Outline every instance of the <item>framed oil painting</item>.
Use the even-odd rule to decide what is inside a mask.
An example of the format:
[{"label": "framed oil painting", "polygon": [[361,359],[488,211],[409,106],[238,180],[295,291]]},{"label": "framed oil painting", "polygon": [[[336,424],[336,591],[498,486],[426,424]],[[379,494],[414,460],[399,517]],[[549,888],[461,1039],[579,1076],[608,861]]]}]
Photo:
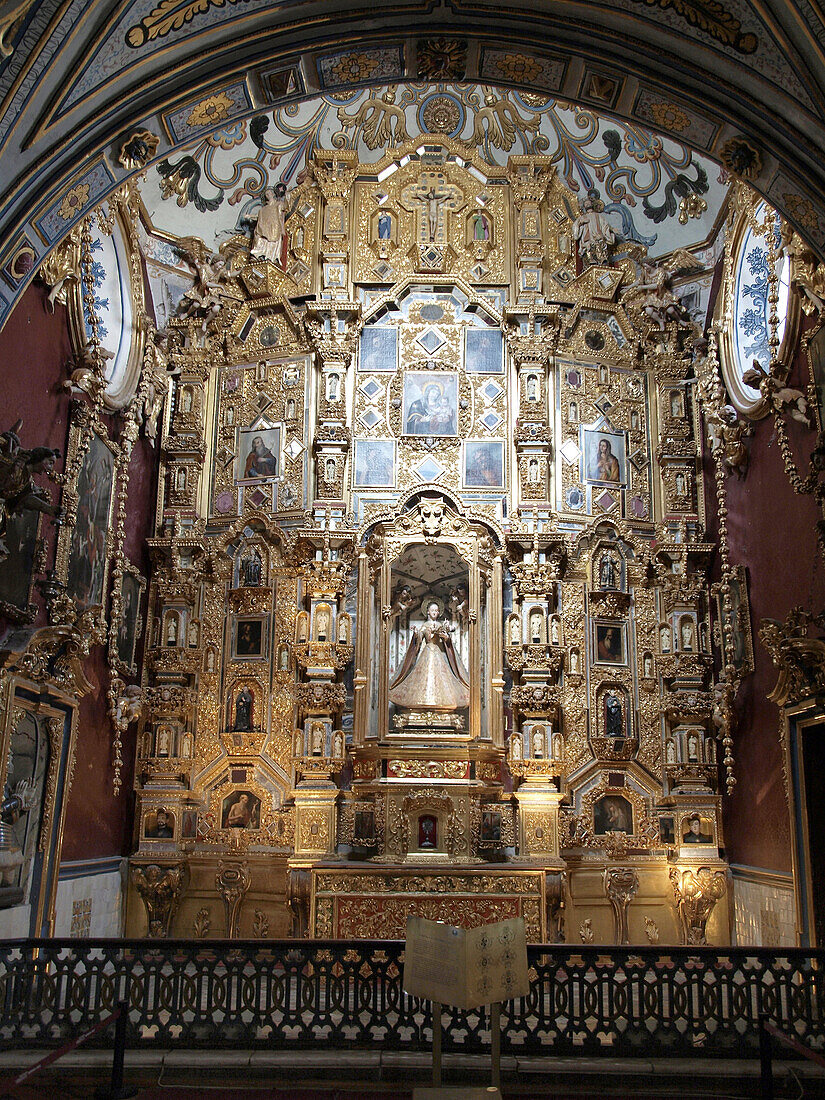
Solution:
[{"label": "framed oil painting", "polygon": [[[75,524],[67,530],[68,548],[65,577],[67,593],[75,602],[80,612],[95,606],[102,606],[105,600],[108,569],[109,534],[112,518],[115,470],[115,445],[93,432],[88,449],[82,460],[75,489],[77,501]],[[72,427],[66,464],[70,466],[80,440],[80,430]],[[63,556],[59,548],[58,561]],[[65,553],[65,542],[61,548]]]},{"label": "framed oil painting", "polygon": [[594,662],[599,663],[621,665],[626,664],[626,650],[624,634],[624,623],[612,622],[593,622],[593,646]]},{"label": "framed oil painting", "polygon": [[137,642],[143,630],[143,620],[141,614],[142,597],[146,587],[146,582],[135,567],[125,561],[120,586],[120,610],[119,621],[111,624],[110,643],[110,656],[120,671],[133,676],[138,672],[135,658]]},{"label": "framed oil painting", "polygon": [[35,612],[32,597],[35,556],[38,542],[42,513],[34,510],[25,510],[8,516],[4,539],[7,549],[7,555],[0,563],[0,614],[16,623],[32,622]]},{"label": "framed oil painting", "polygon": [[395,442],[391,440],[355,440],[354,482],[355,487],[392,487],[395,483]]},{"label": "framed oil painting", "polygon": [[266,630],[266,621],[264,616],[255,616],[235,619],[232,643],[232,659],[237,660],[263,660],[267,657],[266,648],[267,643]]},{"label": "framed oil painting", "polygon": [[504,488],[504,445],[502,441],[481,440],[479,441],[467,441],[464,446],[464,486],[470,488]]},{"label": "framed oil painting", "polygon": [[237,790],[226,796],[222,802],[221,828],[259,829],[260,825],[261,799],[251,791],[243,790]]},{"label": "framed oil painting", "polygon": [[238,428],[235,467],[235,481],[246,483],[277,478],[279,474],[280,464],[280,428],[259,426],[254,428]]},{"label": "framed oil painting", "polygon": [[473,328],[467,327],[465,331],[465,370],[469,372],[499,374],[503,369],[503,336],[500,329],[486,328]]},{"label": "framed oil painting", "polygon": [[611,832],[633,833],[633,808],[628,799],[621,795],[610,795],[602,797],[593,804],[594,833],[598,835],[604,835]]},{"label": "framed oil painting", "polygon": [[454,437],[458,434],[458,375],[454,372],[411,371],[404,374],[403,405],[403,434],[416,436]]},{"label": "framed oil painting", "polygon": [[583,479],[590,483],[602,484],[618,486],[626,484],[626,442],[623,434],[596,430],[582,429]]},{"label": "framed oil painting", "polygon": [[360,352],[359,371],[364,372],[394,372],[397,368],[397,357],[398,331],[395,327],[370,325],[363,329],[360,340]]}]

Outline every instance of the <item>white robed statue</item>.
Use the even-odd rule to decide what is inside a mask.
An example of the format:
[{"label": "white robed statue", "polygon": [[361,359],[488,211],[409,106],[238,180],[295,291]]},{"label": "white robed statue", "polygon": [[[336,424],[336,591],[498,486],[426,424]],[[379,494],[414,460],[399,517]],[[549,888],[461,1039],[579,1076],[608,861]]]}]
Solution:
[{"label": "white robed statue", "polygon": [[451,713],[468,707],[470,699],[468,674],[453,643],[452,635],[457,629],[456,625],[440,621],[440,604],[435,600],[428,602],[425,622],[419,627],[413,628],[409,649],[400,668],[390,684],[389,699],[398,707],[416,711]]},{"label": "white robed statue", "polygon": [[264,201],[258,213],[250,251],[252,256],[264,258],[285,270],[287,253],[286,213],[285,208],[286,185],[281,182],[273,188],[265,188]]}]

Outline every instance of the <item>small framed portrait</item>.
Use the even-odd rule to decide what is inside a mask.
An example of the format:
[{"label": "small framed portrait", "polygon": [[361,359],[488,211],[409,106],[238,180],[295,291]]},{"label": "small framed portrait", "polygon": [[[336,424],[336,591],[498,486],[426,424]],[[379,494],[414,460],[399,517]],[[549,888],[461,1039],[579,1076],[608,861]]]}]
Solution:
[{"label": "small framed portrait", "polygon": [[365,440],[357,439],[355,444],[354,481],[355,487],[392,487],[395,483],[395,440]]},{"label": "small framed portrait", "polygon": [[371,325],[363,329],[360,340],[360,355],[359,368],[361,372],[374,372],[395,371],[397,366],[398,331],[396,327]]},{"label": "small framed portrait", "polygon": [[238,617],[234,623],[232,651],[232,657],[236,660],[262,660],[266,658],[266,620],[264,616]]},{"label": "small framed portrait", "polygon": [[223,799],[221,813],[221,829],[259,829],[260,823],[261,799],[252,792],[247,790],[237,790],[232,792]]},{"label": "small framed portrait", "polygon": [[714,834],[713,823],[710,818],[698,813],[694,813],[682,819],[681,828],[681,845],[714,845]]},{"label": "small framed portrait", "polygon": [[601,622],[597,621],[593,623],[594,637],[594,662],[617,665],[626,664],[626,651],[624,631],[624,624],[616,622]]},{"label": "small framed portrait", "polygon": [[581,445],[583,466],[583,479],[590,483],[602,484],[618,486],[626,484],[626,444],[624,435],[619,433],[581,429],[582,441]]},{"label": "small framed portrait", "polygon": [[143,622],[140,612],[143,593],[147,584],[139,573],[129,562],[125,562],[120,585],[120,610],[118,622],[111,625],[110,644],[110,655],[114,657],[120,670],[133,676],[137,671],[135,655],[137,642],[142,632]]},{"label": "small framed portrait", "polygon": [[658,823],[659,833],[659,842],[661,846],[675,846],[675,819],[673,815],[665,815],[659,817]]},{"label": "small framed portrait", "polygon": [[501,844],[502,830],[502,817],[500,809],[482,809],[481,821],[480,840],[482,845],[495,847]]},{"label": "small framed portrait", "polygon": [[594,834],[603,835],[612,832],[619,832],[633,835],[633,810],[632,805],[628,799],[621,795],[610,794],[604,796],[596,801],[593,806]]},{"label": "small framed portrait", "polygon": [[181,839],[195,839],[197,836],[197,828],[198,814],[196,810],[192,809],[183,809],[181,816]]},{"label": "small framed portrait", "polygon": [[454,372],[424,372],[412,371],[404,374],[403,403],[403,434],[416,436],[455,437],[458,431],[458,375]]},{"label": "small framed portrait", "polygon": [[503,371],[503,335],[500,329],[488,328],[476,328],[466,327],[465,332],[465,370],[469,372],[497,374]]},{"label": "small framed portrait", "polygon": [[481,440],[479,441],[467,441],[464,445],[464,486],[470,488],[504,488],[504,445],[502,441]]},{"label": "small framed portrait", "polygon": [[172,813],[161,807],[147,813],[144,819],[144,835],[147,839],[170,840],[174,838],[175,817]]},{"label": "small framed portrait", "polygon": [[261,427],[254,428],[239,428],[237,434],[237,443],[235,464],[235,481],[242,482],[271,480],[279,476],[280,464],[280,427]]},{"label": "small framed portrait", "polygon": [[356,845],[370,846],[374,843],[376,836],[375,812],[373,808],[356,808],[354,812],[353,827],[353,838]]}]

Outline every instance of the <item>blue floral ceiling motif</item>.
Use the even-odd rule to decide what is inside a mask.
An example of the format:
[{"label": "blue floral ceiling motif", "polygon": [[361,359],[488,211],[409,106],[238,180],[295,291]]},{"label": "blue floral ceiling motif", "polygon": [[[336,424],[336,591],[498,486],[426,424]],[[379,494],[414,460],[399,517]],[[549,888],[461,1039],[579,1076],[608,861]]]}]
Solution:
[{"label": "blue floral ceiling motif", "polygon": [[[363,163],[375,163],[404,142],[434,133],[447,135],[492,167],[504,167],[512,154],[533,154],[549,157],[566,186],[580,197],[596,190],[621,238],[644,245],[654,256],[703,244],[710,238],[727,191],[727,176],[719,167],[682,144],[632,124],[537,93],[521,93],[468,84],[410,84],[328,95],[235,120],[180,149],[150,172],[141,194],[155,229],[178,235],[196,235],[213,247],[225,236],[246,231],[266,187],[280,181],[294,185],[317,150],[354,149]],[[701,196],[708,206],[698,217],[684,218],[682,202],[691,195]],[[229,107],[213,97],[199,105],[203,113]]]}]

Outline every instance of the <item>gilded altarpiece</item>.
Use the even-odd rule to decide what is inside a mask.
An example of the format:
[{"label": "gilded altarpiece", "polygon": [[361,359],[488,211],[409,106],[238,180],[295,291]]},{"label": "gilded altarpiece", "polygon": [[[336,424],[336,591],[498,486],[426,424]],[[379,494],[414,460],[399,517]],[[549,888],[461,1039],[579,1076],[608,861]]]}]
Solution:
[{"label": "gilded altarpiece", "polygon": [[[491,167],[444,138],[400,147],[367,166],[350,150],[319,152],[287,199],[283,263],[254,257],[243,235],[226,243],[220,306],[206,318],[182,314],[170,323],[168,349],[176,390],[164,431],[136,784],[138,807],[128,932],[143,935],[152,919],[148,899],[168,899],[152,934],[400,936],[409,912],[468,925],[523,914],[532,941],[679,942],[682,930],[671,868],[686,876],[723,869],[712,695],[713,660],[707,576],[713,546],[706,539],[689,321],[656,314],[644,292],[639,252],[611,243],[598,263],[575,248],[576,201],[545,157],[512,156],[507,167]],[[721,896],[706,926],[709,940],[727,942],[727,898]]]}]

